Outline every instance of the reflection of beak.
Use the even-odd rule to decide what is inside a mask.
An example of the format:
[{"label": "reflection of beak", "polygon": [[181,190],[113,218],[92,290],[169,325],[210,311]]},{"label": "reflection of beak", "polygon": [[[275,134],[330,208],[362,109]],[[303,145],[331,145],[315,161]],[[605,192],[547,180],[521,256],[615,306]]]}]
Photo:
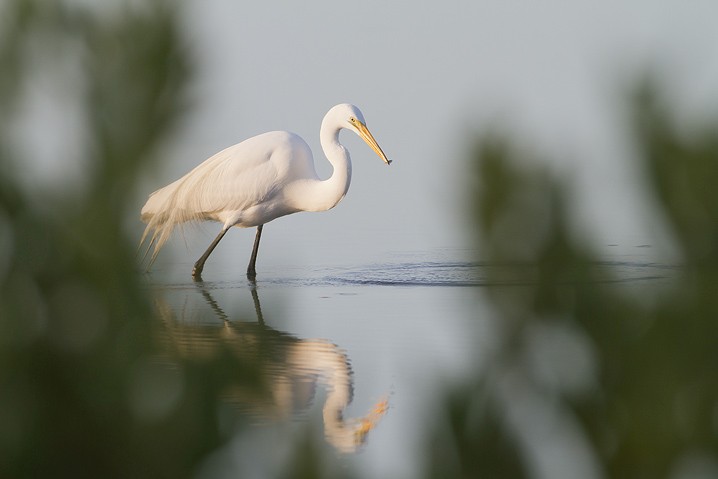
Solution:
[{"label": "reflection of beak", "polygon": [[368,433],[376,426],[383,415],[387,412],[389,403],[388,404],[388,399],[383,399],[375,405],[371,412],[359,421],[359,426],[355,432],[355,440],[357,446],[363,444]]},{"label": "reflection of beak", "polygon": [[374,151],[388,166],[391,162],[384,153],[366,126],[366,125],[358,121],[358,132],[360,136]]}]

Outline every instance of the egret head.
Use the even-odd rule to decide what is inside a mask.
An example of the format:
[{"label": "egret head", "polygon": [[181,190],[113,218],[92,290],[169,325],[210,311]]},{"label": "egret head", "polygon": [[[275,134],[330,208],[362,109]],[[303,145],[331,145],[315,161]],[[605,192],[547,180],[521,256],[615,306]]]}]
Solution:
[{"label": "egret head", "polygon": [[357,106],[349,104],[340,104],[335,106],[328,112],[327,117],[332,117],[338,124],[341,128],[345,128],[353,131],[365,141],[372,149],[387,165],[391,163],[380,147],[367,127],[366,122],[362,113]]}]

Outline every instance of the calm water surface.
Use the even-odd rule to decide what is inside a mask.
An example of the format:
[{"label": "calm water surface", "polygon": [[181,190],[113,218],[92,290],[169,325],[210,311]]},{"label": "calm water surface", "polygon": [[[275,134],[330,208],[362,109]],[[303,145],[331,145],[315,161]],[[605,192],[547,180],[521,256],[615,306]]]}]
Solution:
[{"label": "calm water surface", "polygon": [[[313,422],[329,448],[367,477],[413,477],[421,465],[421,432],[435,420],[436,400],[452,381],[481,373],[484,357],[491,351],[495,324],[484,295],[487,284],[515,287],[532,282],[532,269],[524,265],[480,263],[466,260],[466,251],[452,255],[408,254],[375,264],[290,270],[261,270],[255,284],[246,280],[242,271],[229,270],[220,264],[208,264],[203,283],[190,280],[191,263],[159,267],[148,278],[165,318],[161,331],[163,339],[176,354],[208,355],[217,344],[229,345],[239,357],[253,361],[259,353],[272,355],[261,371],[270,387],[269,397],[253,397],[250,391],[228,391],[227,403],[247,417],[253,427],[244,430],[213,461],[230,475],[234,466],[256,472],[256,478],[276,473],[277,457],[286,456],[295,433]],[[634,258],[596,263],[594,267],[612,281],[640,283],[668,280],[674,268]],[[272,345],[260,350],[257,343]]]}]

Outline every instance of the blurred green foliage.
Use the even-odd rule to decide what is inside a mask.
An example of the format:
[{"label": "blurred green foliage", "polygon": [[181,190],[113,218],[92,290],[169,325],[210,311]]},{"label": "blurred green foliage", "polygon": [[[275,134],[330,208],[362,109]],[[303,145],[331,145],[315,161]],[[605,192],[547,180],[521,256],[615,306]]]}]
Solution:
[{"label": "blurred green foliage", "polygon": [[711,123],[687,131],[676,124],[652,81],[646,79],[634,94],[632,123],[635,142],[648,187],[674,239],[682,263],[671,281],[639,285],[622,282],[599,267],[601,258],[569,231],[565,206],[570,199],[556,180],[529,158],[522,157],[507,139],[494,135],[479,139],[475,151],[475,212],[483,261],[493,264],[519,264],[525,277],[520,285],[506,286],[505,271],[497,270],[482,293],[489,296],[500,340],[486,370],[447,397],[447,409],[429,440],[428,477],[610,477],[641,478],[674,477],[709,478],[718,476],[718,294],[718,188],[718,125]]},{"label": "blurred green foliage", "polygon": [[[139,171],[154,158],[154,151],[179,119],[189,62],[181,46],[174,12],[164,4],[155,1],[133,10],[118,5],[118,14],[101,17],[89,10],[57,2],[18,0],[4,5],[0,65],[0,143],[0,244],[0,477],[190,477],[203,459],[226,439],[220,431],[217,397],[229,374],[241,374],[242,368],[231,362],[169,361],[160,357],[151,333],[155,316],[147,294],[139,282],[134,238],[129,238],[121,226]],[[38,38],[47,43],[47,53],[79,57],[84,83],[83,112],[89,132],[84,149],[88,188],[56,193],[23,190],[12,173],[23,160],[21,153],[12,149],[12,126],[24,104],[29,60],[41,63],[47,59],[29,54]],[[248,385],[257,385],[248,372]]]}]

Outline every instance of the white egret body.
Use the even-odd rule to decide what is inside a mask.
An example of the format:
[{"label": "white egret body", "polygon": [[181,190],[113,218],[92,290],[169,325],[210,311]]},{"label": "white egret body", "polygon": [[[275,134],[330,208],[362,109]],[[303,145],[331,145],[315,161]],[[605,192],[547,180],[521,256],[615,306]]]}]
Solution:
[{"label": "white egret body", "polygon": [[290,132],[278,131],[261,134],[226,149],[209,158],[180,179],[152,193],[141,211],[142,220],[147,223],[142,242],[151,234],[150,247],[154,244],[153,261],[170,236],[174,226],[190,221],[215,220],[223,225],[219,234],[195,264],[192,275],[199,279],[206,260],[230,227],[258,227],[247,274],[250,278],[256,276],[255,263],[263,225],[279,217],[301,211],[325,211],[335,206],[347,193],[351,179],[351,163],[349,153],[337,138],[341,129],[353,130],[375,151],[386,164],[391,163],[367,128],[362,114],[358,108],[349,104],[341,104],[331,108],[322,121],[320,133],[321,146],[333,169],[332,175],[326,180],[319,179],[315,169],[311,149],[301,137]]}]

